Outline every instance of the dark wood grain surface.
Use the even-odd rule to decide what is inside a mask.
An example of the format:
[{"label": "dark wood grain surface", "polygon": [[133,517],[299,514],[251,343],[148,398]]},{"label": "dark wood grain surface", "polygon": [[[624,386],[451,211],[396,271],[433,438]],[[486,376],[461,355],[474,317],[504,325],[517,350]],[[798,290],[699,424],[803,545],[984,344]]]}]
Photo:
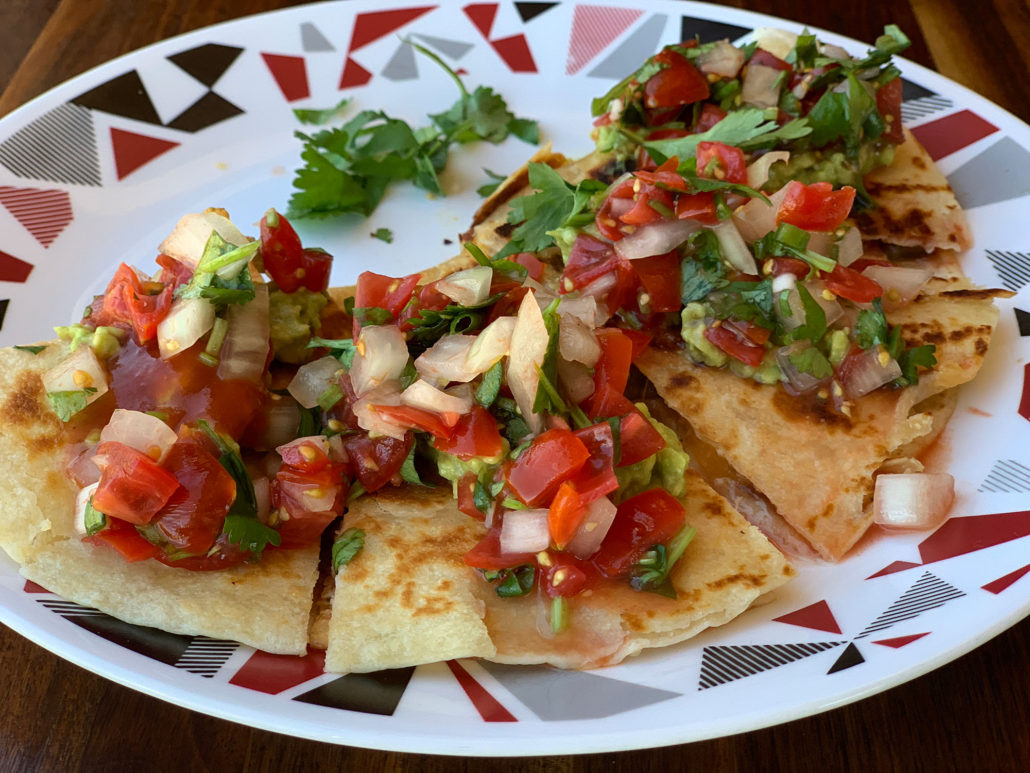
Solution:
[{"label": "dark wood grain surface", "polygon": [[[222,721],[159,701],[108,681],[64,661],[9,630],[0,626],[0,771],[268,770],[429,771],[663,771],[696,770],[1017,771],[1030,769],[1030,620],[1025,620],[973,652],[919,679],[857,703],[783,725],[726,738],[669,748],[611,754],[494,761],[368,751],[291,738]],[[758,0],[723,3],[801,21],[867,41],[877,37],[885,23],[898,23],[914,40],[906,56],[977,91],[1025,120],[1030,120],[1030,8],[1025,0],[902,0],[862,3],[844,0]],[[217,22],[297,3],[280,0],[0,0],[0,115],[93,66],[153,42]]]}]

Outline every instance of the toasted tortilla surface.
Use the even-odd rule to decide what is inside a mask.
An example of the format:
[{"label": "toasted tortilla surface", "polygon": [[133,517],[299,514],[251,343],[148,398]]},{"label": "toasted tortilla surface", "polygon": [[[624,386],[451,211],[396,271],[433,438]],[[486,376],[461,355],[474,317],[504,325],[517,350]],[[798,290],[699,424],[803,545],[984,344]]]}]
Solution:
[{"label": "toasted tortilla surface", "polygon": [[128,564],[114,549],[83,543],[73,523],[76,489],[64,474],[63,425],[48,406],[39,375],[60,360],[67,348],[55,341],[38,355],[15,349],[0,349],[0,469],[0,545],[21,567],[22,575],[64,598],[97,609],[134,624],[156,627],[174,633],[235,640],[272,653],[301,655],[306,652],[312,592],[318,574],[318,546],[290,551],[267,550],[261,562],[219,571],[197,572],[171,568],[151,560]]}]

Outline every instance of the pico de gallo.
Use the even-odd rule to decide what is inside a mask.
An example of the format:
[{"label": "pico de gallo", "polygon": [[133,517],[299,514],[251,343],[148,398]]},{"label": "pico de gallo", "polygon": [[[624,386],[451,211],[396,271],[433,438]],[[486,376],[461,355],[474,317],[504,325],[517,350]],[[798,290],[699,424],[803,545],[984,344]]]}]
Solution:
[{"label": "pico de gallo", "polygon": [[866,58],[858,59],[809,35],[767,34],[741,49],[725,41],[701,45],[693,41],[666,47],[594,104],[599,147],[608,152],[596,176],[571,185],[545,164],[530,164],[529,181],[535,193],[513,200],[509,220],[514,227],[511,241],[493,257],[498,260],[526,250],[545,260],[561,251],[559,293],[595,297],[623,330],[652,337],[656,346],[679,346],[695,361],[823,401],[830,409],[848,416],[856,399],[885,385],[904,386],[918,382],[919,370],[936,365],[934,346],[907,347],[885,314],[913,299],[934,273],[928,263],[875,243],[866,243],[850,217],[856,209],[870,205],[862,187],[862,175],[891,158],[894,145],[901,140],[900,81],[889,57],[908,43],[898,29],[891,26]]}]

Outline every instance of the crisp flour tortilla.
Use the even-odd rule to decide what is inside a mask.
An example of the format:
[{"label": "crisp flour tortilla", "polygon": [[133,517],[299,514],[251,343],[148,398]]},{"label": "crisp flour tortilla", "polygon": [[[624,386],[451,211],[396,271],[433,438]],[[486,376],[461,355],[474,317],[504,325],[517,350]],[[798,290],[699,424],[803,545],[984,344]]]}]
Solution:
[{"label": "crisp flour tortilla", "polygon": [[874,474],[888,462],[920,450],[920,441],[936,436],[948,412],[948,401],[930,398],[970,380],[980,368],[998,316],[991,291],[974,289],[966,279],[955,275],[953,258],[939,256],[938,274],[911,304],[887,315],[890,323],[900,325],[907,345],[935,344],[938,366],[921,374],[919,385],[899,390],[878,390],[856,401],[850,417],[830,412],[812,397],[792,397],[777,385],[767,386],[737,377],[729,371],[696,364],[681,350],[648,350],[635,362],[665,401],[689,421],[700,438],[713,446],[734,468],[773,504],[777,511],[827,559],[839,560],[868,528]]},{"label": "crisp flour tortilla", "polygon": [[972,239],[967,219],[946,178],[938,169],[927,151],[909,131],[905,129],[905,141],[896,148],[893,164],[874,171],[864,179],[865,187],[877,206],[862,213],[855,219],[865,239],[879,239],[890,244],[909,247],[920,247],[928,252],[940,249],[963,250],[971,247]]},{"label": "crisp flour tortilla", "polygon": [[260,563],[221,571],[194,572],[170,568],[151,560],[128,564],[112,549],[83,543],[73,524],[76,488],[64,475],[62,424],[48,406],[39,374],[59,361],[66,351],[65,345],[53,342],[40,355],[13,349],[0,349],[0,467],[0,545],[21,567],[22,575],[64,598],[90,606],[134,624],[157,627],[170,632],[236,640],[271,653],[305,654],[312,594],[318,573],[318,546],[292,551],[268,551]]},{"label": "crisp flour tortilla", "polygon": [[483,524],[458,512],[448,487],[431,490],[407,488],[380,492],[358,499],[344,519],[345,527],[365,530],[365,548],[339,572],[333,602],[326,667],[334,671],[367,671],[452,658],[476,656],[511,664],[549,663],[564,668],[587,668],[614,664],[644,648],[670,645],[688,639],[706,628],[725,623],[795,575],[792,567],[761,533],[742,518],[695,473],[687,473],[687,520],[698,532],[672,575],[678,599],[632,590],[628,584],[612,583],[570,600],[570,630],[556,637],[538,633],[540,603],[535,592],[521,598],[504,599],[460,558],[486,533]]}]

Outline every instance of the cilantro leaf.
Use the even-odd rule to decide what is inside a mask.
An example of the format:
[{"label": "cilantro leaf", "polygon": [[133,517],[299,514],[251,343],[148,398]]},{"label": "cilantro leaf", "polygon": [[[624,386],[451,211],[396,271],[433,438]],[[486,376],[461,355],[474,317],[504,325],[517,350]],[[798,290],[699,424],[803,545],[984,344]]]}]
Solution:
[{"label": "cilantro leaf", "polygon": [[697,144],[704,141],[716,141],[746,149],[756,149],[764,146],[762,136],[777,133],[773,143],[805,136],[811,131],[803,118],[789,123],[779,128],[775,121],[768,121],[763,110],[750,107],[731,112],[707,131],[678,138],[641,142],[657,163],[661,163],[670,157],[677,156],[682,161],[687,158],[696,156]]},{"label": "cilantro leaf", "polygon": [[47,393],[47,398],[56,414],[62,422],[68,422],[72,416],[85,408],[87,404],[88,395],[98,391],[93,387],[87,387],[81,390],[74,390],[51,392]]},{"label": "cilantro leaf", "polygon": [[338,574],[341,568],[351,562],[354,558],[364,547],[365,532],[361,529],[355,528],[348,528],[335,539],[332,546],[332,565],[334,574]]},{"label": "cilantro leaf", "polygon": [[331,355],[337,358],[342,363],[345,368],[349,369],[352,363],[356,350],[355,342],[351,339],[325,339],[318,337],[312,337],[307,344],[307,348],[315,348],[322,347],[330,349]]},{"label": "cilantro leaf", "polygon": [[861,309],[856,321],[855,332],[857,345],[863,349],[868,349],[879,344],[886,344],[888,340],[889,327],[883,311],[881,298],[877,298],[872,301],[873,309]]},{"label": "cilantro leaf", "polygon": [[539,382],[532,409],[534,413],[548,412],[562,414],[568,411],[556,388],[557,380],[558,348],[560,317],[557,310],[562,298],[558,297],[542,312],[543,320],[548,336],[548,343],[543,361],[538,368]]},{"label": "cilantro leaf", "polygon": [[818,379],[826,378],[833,373],[832,365],[823,353],[814,346],[807,346],[799,351],[790,353],[787,358],[800,372],[807,373]]},{"label": "cilantro leaf", "polygon": [[12,347],[15,349],[28,352],[34,355],[38,355],[38,354],[43,351],[48,347],[45,345],[16,345]]},{"label": "cilantro leaf", "polygon": [[244,550],[249,552],[256,558],[261,556],[264,548],[268,545],[278,546],[282,539],[277,531],[256,518],[231,512],[226,516],[223,526],[223,531],[229,542],[236,543]]},{"label": "cilantro leaf", "polygon": [[411,450],[402,465],[400,472],[403,481],[406,483],[419,486],[428,486],[421,479],[415,466],[415,446],[412,446]]},{"label": "cilantro leaf", "polygon": [[827,327],[825,311],[815,300],[804,285],[798,284],[796,288],[799,294],[805,316],[804,324],[794,329],[791,334],[792,340],[797,341],[803,339],[808,339],[815,342],[822,338],[826,331]]},{"label": "cilantro leaf", "polygon": [[484,167],[483,170],[491,181],[477,188],[477,193],[483,197],[487,197],[493,193],[507,177],[496,173]]},{"label": "cilantro leaf", "polygon": [[898,358],[898,363],[902,370],[902,376],[894,382],[900,386],[915,385],[919,380],[918,369],[923,368],[932,368],[938,363],[935,354],[936,349],[935,345],[923,345],[903,351]]},{"label": "cilantro leaf", "polygon": [[349,104],[352,100],[349,98],[344,98],[336,105],[332,107],[323,109],[306,109],[298,108],[293,110],[295,117],[303,124],[321,125],[328,123],[339,116]]},{"label": "cilantro leaf", "polygon": [[475,393],[476,402],[485,408],[489,408],[498,397],[503,381],[503,365],[501,360],[498,360],[483,376],[482,380]]},{"label": "cilantro leaf", "polygon": [[639,591],[651,591],[670,598],[676,598],[676,592],[669,577],[672,569],[680,559],[696,533],[696,528],[686,524],[667,544],[656,545],[643,556],[635,566],[630,578],[631,587]]},{"label": "cilantro leaf", "polygon": [[84,526],[87,536],[93,536],[107,525],[107,516],[103,513],[95,509],[93,505],[93,498],[91,495],[86,504],[84,514]]},{"label": "cilantro leaf", "polygon": [[495,591],[499,597],[515,597],[525,595],[532,589],[535,581],[535,567],[529,563],[515,568],[496,570],[482,570],[484,578],[495,585]]},{"label": "cilantro leaf", "polygon": [[393,234],[391,230],[387,228],[379,228],[370,234],[372,237],[388,243],[388,244],[393,242]]}]

